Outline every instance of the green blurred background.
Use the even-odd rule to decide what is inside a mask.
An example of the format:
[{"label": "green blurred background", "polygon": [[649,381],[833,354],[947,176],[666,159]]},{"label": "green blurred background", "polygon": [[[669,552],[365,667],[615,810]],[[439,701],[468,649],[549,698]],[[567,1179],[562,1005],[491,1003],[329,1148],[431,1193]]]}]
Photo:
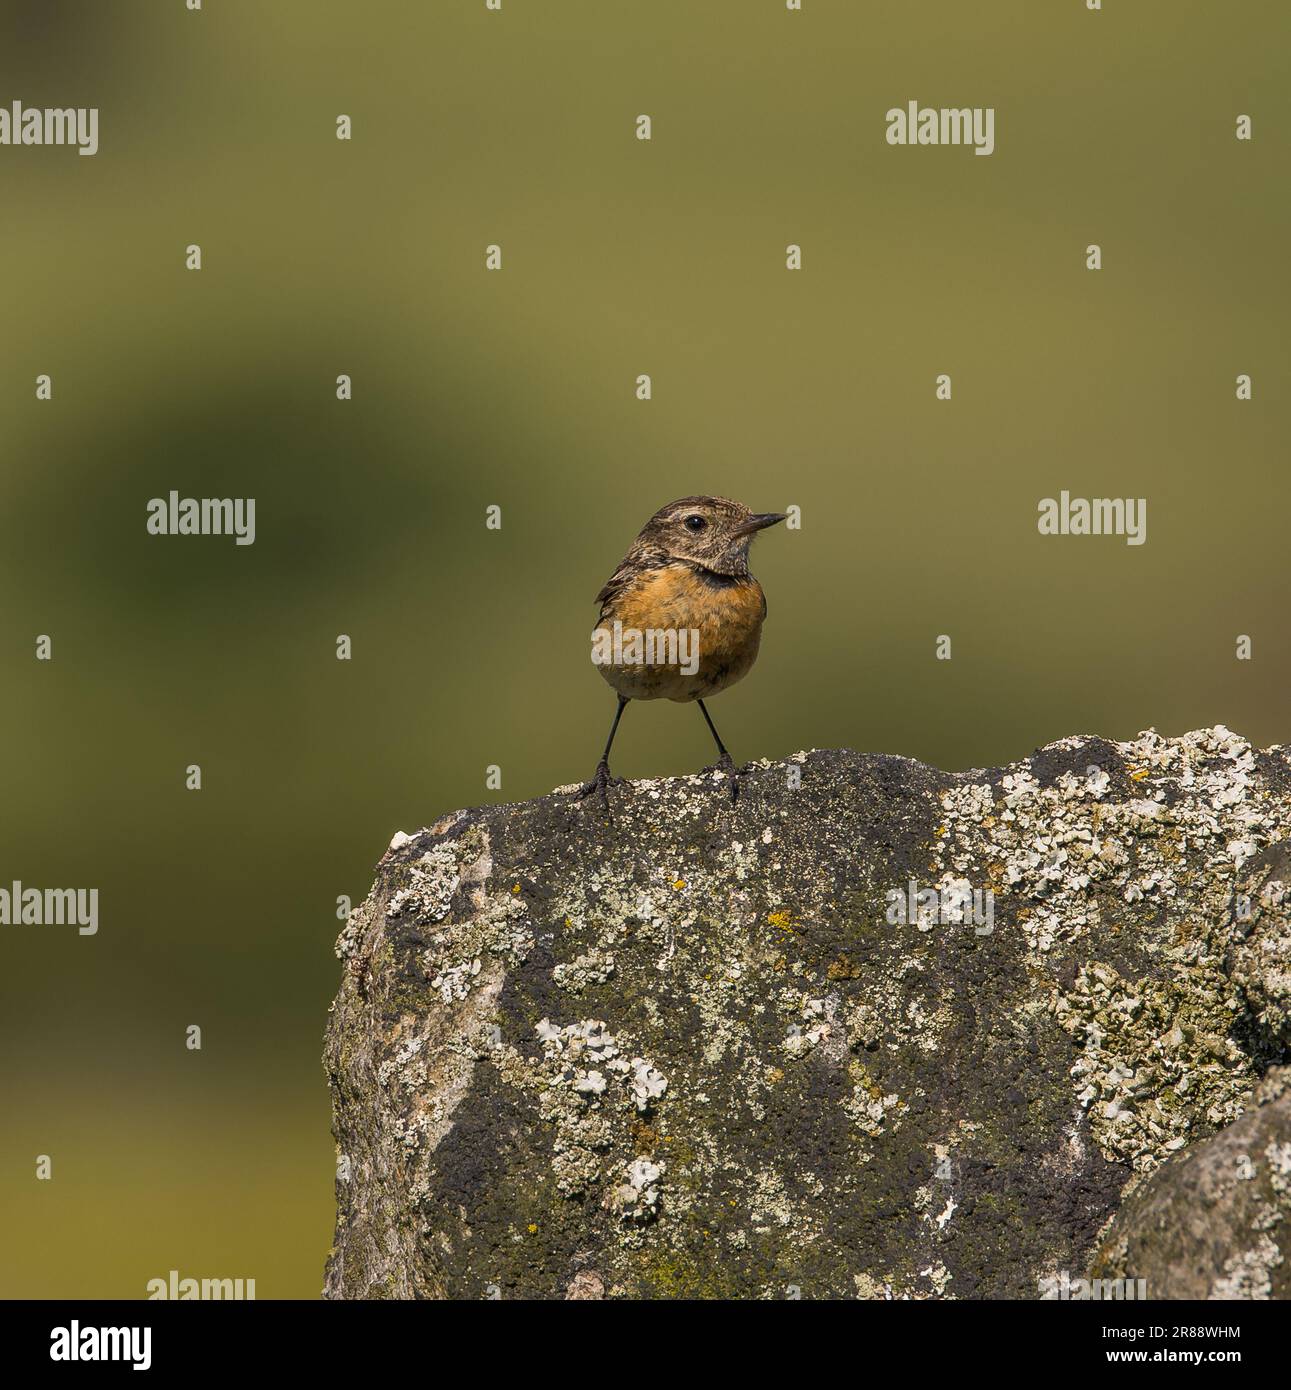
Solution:
[{"label": "green blurred background", "polygon": [[[333,1161],[320,1035],[335,983],[336,896],[362,897],[389,838],[461,805],[533,796],[591,773],[614,703],[587,658],[594,595],[649,512],[680,494],[717,491],[761,509],[801,506],[803,529],[768,533],[754,551],[771,610],[757,672],[712,709],[737,758],[837,745],[907,754],[954,770],[1009,761],[1058,736],[1226,724],[1262,744],[1287,739],[1287,626],[1290,9],[1283,0],[1214,3],[1036,0],[886,4],[767,0],[506,0],[500,14],[476,0],[211,0],[196,14],[178,0],[6,0],[0,8],[0,102],[101,107],[101,152],[0,147],[0,469],[4,762],[0,881],[101,889],[101,932],[7,927],[0,999],[0,1296],[140,1296],[158,1275],[256,1278],[258,1296],[316,1296],[331,1234]],[[636,776],[686,772],[711,759],[697,712],[656,704],[628,713],[615,771]],[[1148,498],[1148,544],[1038,536],[1035,503],[1060,491]],[[995,107],[997,152],[887,147],[884,111],[909,102]],[[149,537],[145,504],[170,491],[257,498],[257,542]],[[1237,403],[1233,378],[1253,374],[1254,401]],[[953,375],[954,401],[934,400],[937,373]],[[502,244],[504,270],[483,270],[487,243]],[[1236,114],[1253,116],[1254,141],[1234,140]],[[1254,637],[1254,661],[1235,661],[1236,634]],[[804,270],[784,270],[787,243],[803,245]],[[54,637],[54,661],[34,660],[38,633]],[[203,246],[202,272],[184,270],[187,243]],[[53,401],[35,400],[38,372],[54,376]],[[653,116],[653,142],[633,138],[638,113]],[[1104,270],[1083,268],[1089,242],[1103,245]],[[353,636],[354,660],[335,660],[336,634]],[[933,660],[939,633],[953,636],[953,661]],[[35,1180],[36,1154],[52,1155],[54,1180]],[[354,377],[354,401],[334,399],[340,372]],[[486,765],[502,766],[503,791],[485,791]]]}]

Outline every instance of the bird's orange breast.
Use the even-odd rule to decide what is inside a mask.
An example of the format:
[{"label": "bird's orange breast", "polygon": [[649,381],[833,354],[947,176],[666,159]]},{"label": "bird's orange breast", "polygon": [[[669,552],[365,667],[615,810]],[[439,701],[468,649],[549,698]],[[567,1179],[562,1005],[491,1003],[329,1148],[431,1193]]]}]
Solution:
[{"label": "bird's orange breast", "polygon": [[[611,630],[616,622],[621,633],[685,633],[686,648],[667,648],[668,657],[676,655],[681,659],[629,662],[601,666],[602,674],[621,694],[634,699],[666,698],[681,701],[707,698],[745,676],[756,658],[766,606],[762,587],[750,576],[729,582],[715,580],[682,563],[643,572],[605,604],[598,629]],[[664,650],[663,644],[655,643],[655,655]]]}]

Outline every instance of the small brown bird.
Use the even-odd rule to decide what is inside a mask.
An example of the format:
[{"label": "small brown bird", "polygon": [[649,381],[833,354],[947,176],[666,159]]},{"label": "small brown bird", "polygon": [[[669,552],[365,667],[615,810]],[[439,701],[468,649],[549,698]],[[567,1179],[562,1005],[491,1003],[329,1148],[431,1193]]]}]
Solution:
[{"label": "small brown bird", "polygon": [[786,519],[783,513],[754,514],[738,502],[719,497],[691,496],[662,507],[647,523],[596,598],[602,609],[593,639],[593,660],[619,697],[607,744],[593,778],[577,791],[580,798],[597,792],[604,800],[612,783],[608,759],[623,711],[630,700],[665,699],[697,702],[717,746],[718,762],[706,770],[726,772],[732,798],[738,794],[738,772],[705,707],[704,699],[727,688],[746,675],[756,659],[767,606],[762,587],[748,571],[748,551],[755,533]]}]

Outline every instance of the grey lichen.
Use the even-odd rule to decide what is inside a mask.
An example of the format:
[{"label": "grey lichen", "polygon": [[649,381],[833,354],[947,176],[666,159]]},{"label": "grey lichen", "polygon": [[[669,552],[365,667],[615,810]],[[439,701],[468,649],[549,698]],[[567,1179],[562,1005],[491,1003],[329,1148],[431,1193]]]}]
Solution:
[{"label": "grey lichen", "polygon": [[1138,1185],[1111,1223],[1091,1264],[1093,1278],[1144,1279],[1149,1298],[1284,1299],[1291,1297],[1291,1068],[1279,1067],[1267,1074],[1248,1101],[1249,1108],[1235,1124],[1183,1152]]},{"label": "grey lichen", "polygon": [[[951,776],[903,759],[829,752],[755,765],[735,806],[710,777],[628,784],[614,791],[611,816],[565,795],[464,813],[394,842],[337,944],[345,969],[326,1039],[339,1154],[337,1238],[326,1276],[329,1296],[636,1296],[1033,1297],[1046,1270],[1080,1270],[1127,1188],[1241,1115],[1263,1071],[1286,1056],[1290,1007],[1291,761],[1218,727],[1169,740],[1151,732],[1127,743],[1067,738],[1006,769]],[[907,922],[884,912],[889,894],[913,884],[953,901],[989,892],[994,912],[986,926],[921,909]],[[1251,1238],[1215,1277],[1253,1291],[1272,1267],[1264,1242]]]}]

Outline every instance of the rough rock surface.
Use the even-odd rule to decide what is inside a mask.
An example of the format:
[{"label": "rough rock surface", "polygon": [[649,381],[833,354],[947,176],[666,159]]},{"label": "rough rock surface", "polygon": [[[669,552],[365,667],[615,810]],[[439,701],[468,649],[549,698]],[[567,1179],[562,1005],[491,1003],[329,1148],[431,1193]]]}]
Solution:
[{"label": "rough rock surface", "polygon": [[734,806],[711,776],[633,783],[614,790],[611,815],[565,794],[453,814],[428,831],[396,837],[337,944],[344,972],[325,1040],[338,1152],[336,1239],[325,1274],[328,1297],[1032,1297],[1057,1274],[1081,1274],[1125,1191],[1173,1154],[1239,1119],[1264,1071],[1287,1057],[1291,993],[1291,749],[1260,751],[1222,727],[1168,740],[1150,731],[1131,743],[1066,738],[1005,769],[949,775],[903,758],[827,750],[754,766]]},{"label": "rough rock surface", "polygon": [[1162,1167],[1127,1199],[1097,1252],[1090,1273],[1094,1279],[1141,1280],[1147,1297],[1165,1299],[1291,1299],[1291,1067],[1273,1069],[1259,1085],[1246,1115],[1220,1133],[1188,1149]]}]

